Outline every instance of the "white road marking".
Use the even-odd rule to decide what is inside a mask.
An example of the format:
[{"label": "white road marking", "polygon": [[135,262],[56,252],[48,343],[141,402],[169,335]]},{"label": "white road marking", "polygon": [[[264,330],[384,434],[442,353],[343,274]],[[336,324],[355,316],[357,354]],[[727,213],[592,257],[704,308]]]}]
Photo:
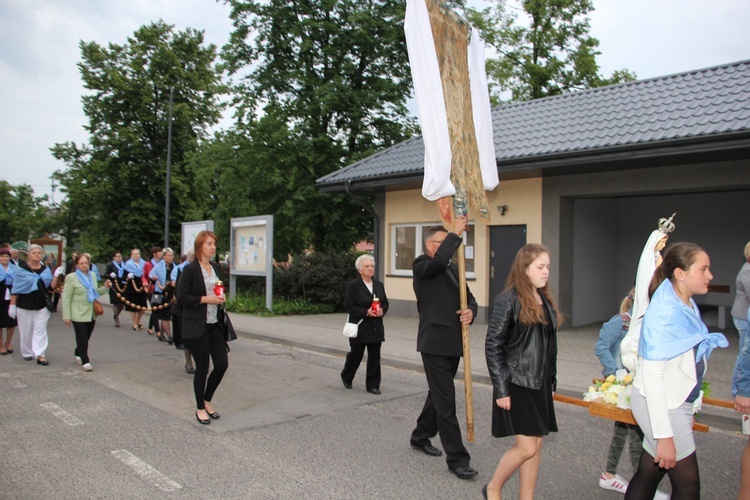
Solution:
[{"label": "white road marking", "polygon": [[49,402],[39,405],[43,408],[51,412],[55,416],[61,419],[67,424],[71,426],[83,425],[85,423],[78,419],[52,402]]},{"label": "white road marking", "polygon": [[151,483],[162,491],[169,492],[175,491],[183,488],[178,484],[148,464],[126,450],[115,450],[111,452],[115,457],[128,466],[139,476],[143,479]]}]

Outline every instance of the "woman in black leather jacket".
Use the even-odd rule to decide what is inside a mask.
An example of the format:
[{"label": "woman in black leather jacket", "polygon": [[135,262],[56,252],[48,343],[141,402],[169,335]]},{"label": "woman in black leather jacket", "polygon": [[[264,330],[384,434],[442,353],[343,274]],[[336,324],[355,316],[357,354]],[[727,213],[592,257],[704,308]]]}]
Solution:
[{"label": "woman in black leather jacket", "polygon": [[539,469],[543,436],[558,431],[553,404],[553,395],[556,385],[557,325],[562,318],[549,294],[547,284],[549,276],[550,259],[548,250],[540,244],[526,244],[516,255],[504,292],[493,302],[486,340],[486,360],[494,391],[493,395],[492,434],[496,437],[514,436],[516,442],[502,457],[491,480],[485,487],[483,493],[486,498],[498,498],[506,481],[516,470],[520,469],[519,497],[532,499]]}]

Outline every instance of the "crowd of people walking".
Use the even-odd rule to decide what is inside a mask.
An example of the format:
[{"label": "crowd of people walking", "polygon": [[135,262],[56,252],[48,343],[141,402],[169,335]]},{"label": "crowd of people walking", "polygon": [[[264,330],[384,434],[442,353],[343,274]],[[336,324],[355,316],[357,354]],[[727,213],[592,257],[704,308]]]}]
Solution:
[{"label": "crowd of people walking", "polygon": [[[662,219],[644,247],[633,289],[622,302],[619,312],[602,327],[596,348],[605,377],[628,371],[633,383],[629,404],[637,426],[616,421],[605,472],[599,476],[599,486],[634,499],[668,498],[658,487],[665,475],[670,479],[672,499],[700,499],[700,478],[692,418],[702,399],[702,383],[711,351],[729,345],[723,334],[709,332],[693,297],[707,293],[712,277],[709,253],[691,242],[666,243],[674,228],[673,218]],[[42,248],[31,244],[20,261],[6,245],[0,251],[0,355],[13,354],[13,336],[18,331],[21,356],[47,367],[47,323],[54,306],[53,292],[61,290],[63,322],[75,331],[75,359],[85,371],[93,370],[88,348],[100,310],[99,286],[108,287],[115,328],[122,310],[129,311],[133,331],[143,331],[143,314],[151,310],[148,334],[185,352],[185,370],[193,376],[196,421],[205,426],[221,417],[212,400],[229,366],[221,270],[214,260],[218,239],[210,230],[196,236],[193,252],[176,261],[173,249],[152,247],[147,261],[135,248],[126,262],[117,250],[100,277],[87,253],[75,254],[66,267],[44,265]],[[541,244],[529,243],[516,253],[505,288],[492,302],[485,344],[486,362],[493,389],[491,434],[496,438],[513,437],[513,444],[505,451],[481,492],[484,498],[500,498],[508,479],[518,470],[520,498],[533,498],[540,468],[544,437],[558,430],[553,398],[557,383],[557,330],[564,320],[549,290],[551,252]],[[476,319],[478,305],[467,285],[464,291],[452,258],[461,244],[468,220],[458,216],[451,230],[436,225],[424,233],[425,252],[413,261],[413,287],[420,319],[415,346],[420,353],[429,390],[409,440],[412,448],[434,458],[444,455],[430,440],[439,435],[448,469],[460,479],[471,479],[479,475],[463,442],[457,417],[454,379],[463,353],[462,329]],[[344,328],[351,347],[339,377],[348,390],[367,351],[365,387],[370,394],[381,395],[380,351],[386,332],[383,319],[390,307],[384,284],[375,279],[375,259],[363,254],[354,263],[359,276],[347,284],[344,307],[354,328]],[[750,342],[748,332],[750,308],[750,242],[744,248],[745,263],[737,274],[735,302],[731,312],[739,335],[739,350],[731,381],[735,410],[750,415]],[[750,491],[750,439],[741,458],[741,495]],[[627,439],[635,473],[629,481],[616,472]]]},{"label": "crowd of people walking", "polygon": [[21,355],[26,360],[35,360],[39,365],[46,366],[50,363],[46,355],[48,345],[47,324],[51,314],[57,312],[58,306],[62,302],[62,317],[65,324],[72,327],[76,336],[75,360],[86,371],[94,370],[88,354],[88,346],[100,311],[99,294],[100,287],[106,287],[112,309],[114,327],[120,328],[120,316],[123,310],[129,311],[133,331],[143,330],[142,317],[150,310],[148,333],[156,338],[185,352],[185,369],[188,374],[195,374],[192,354],[185,348],[181,334],[181,307],[176,304],[175,296],[176,286],[181,271],[192,259],[192,250],[175,263],[175,252],[170,248],[152,247],[149,262],[143,262],[138,248],[130,250],[128,261],[124,261],[122,251],[114,251],[102,275],[92,262],[90,254],[74,251],[67,263],[55,267],[53,259],[45,258],[43,248],[33,244],[21,252],[5,243],[0,248],[0,355],[14,354],[13,337],[18,332]]}]

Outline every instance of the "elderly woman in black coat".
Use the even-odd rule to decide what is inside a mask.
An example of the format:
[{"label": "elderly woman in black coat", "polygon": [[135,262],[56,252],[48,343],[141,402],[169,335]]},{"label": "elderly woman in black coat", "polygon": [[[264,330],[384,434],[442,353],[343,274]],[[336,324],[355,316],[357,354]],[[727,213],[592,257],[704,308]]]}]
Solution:
[{"label": "elderly woman in black coat", "polygon": [[355,266],[361,275],[347,285],[344,306],[349,315],[349,322],[355,323],[359,322],[358,333],[356,337],[349,340],[351,350],[346,357],[345,365],[341,373],[341,377],[344,387],[351,390],[353,379],[363,357],[366,347],[368,354],[365,383],[367,392],[374,394],[380,394],[381,371],[380,364],[380,351],[384,336],[383,317],[388,309],[388,302],[383,283],[373,278],[375,266],[373,257],[368,254],[363,254],[356,259]]}]

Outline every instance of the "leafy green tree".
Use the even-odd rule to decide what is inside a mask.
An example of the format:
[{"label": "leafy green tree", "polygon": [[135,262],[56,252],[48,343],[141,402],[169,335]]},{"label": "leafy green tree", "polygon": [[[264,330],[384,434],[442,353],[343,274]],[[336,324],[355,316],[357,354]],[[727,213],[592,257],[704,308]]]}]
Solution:
[{"label": "leafy green tree", "polygon": [[494,5],[483,10],[467,9],[466,14],[469,20],[480,29],[487,44],[499,54],[499,58],[487,57],[486,69],[492,90],[493,105],[500,103],[504,93],[511,92],[511,101],[523,101],[622,82],[634,80],[637,75],[625,69],[616,71],[608,78],[601,76],[597,62],[599,41],[589,35],[590,27],[588,15],[594,8],[592,0],[525,0],[520,2],[526,22],[518,24],[516,10],[504,0],[496,0]]},{"label": "leafy green tree", "polygon": [[75,217],[81,245],[96,256],[105,256],[114,248],[126,250],[134,246],[145,248],[163,242],[166,188],[166,168],[170,88],[174,89],[171,161],[170,242],[179,234],[179,224],[191,215],[202,211],[206,194],[197,190],[190,170],[185,167],[186,157],[198,147],[199,141],[207,135],[207,129],[218,122],[223,108],[218,99],[226,92],[217,63],[217,47],[204,44],[203,33],[195,30],[175,31],[174,27],[161,21],[140,27],[124,45],[109,44],[106,48],[94,42],[80,42],[82,59],[79,66],[84,85],[90,92],[83,96],[83,108],[88,120],[89,143],[80,146],[70,142],[55,145],[51,152],[67,166],[54,174],[68,198],[67,207]]},{"label": "leafy green tree", "polygon": [[312,246],[319,250],[347,248],[370,232],[371,218],[347,196],[320,193],[313,187],[316,179],[356,160],[404,140],[416,130],[406,108],[411,82],[403,31],[404,4],[402,0],[285,0],[263,1],[229,0],[234,30],[223,54],[230,72],[238,77],[238,121],[236,133],[248,138],[234,150],[237,165],[242,165],[243,172],[224,172],[228,176],[236,176],[238,184],[221,182],[221,190],[243,191],[249,199],[241,201],[250,212],[237,213],[236,197],[221,195],[220,210],[224,214],[261,215],[253,210],[262,210],[283,218],[284,224],[275,224],[277,231],[289,231],[278,240],[277,256],[299,252]]},{"label": "leafy green tree", "polygon": [[48,199],[46,195],[41,197],[34,196],[33,188],[27,184],[13,185],[4,180],[0,180],[0,243],[11,243],[17,241],[23,241],[44,236],[44,232],[50,232],[54,229],[48,224],[47,213],[50,209],[47,203]]}]

